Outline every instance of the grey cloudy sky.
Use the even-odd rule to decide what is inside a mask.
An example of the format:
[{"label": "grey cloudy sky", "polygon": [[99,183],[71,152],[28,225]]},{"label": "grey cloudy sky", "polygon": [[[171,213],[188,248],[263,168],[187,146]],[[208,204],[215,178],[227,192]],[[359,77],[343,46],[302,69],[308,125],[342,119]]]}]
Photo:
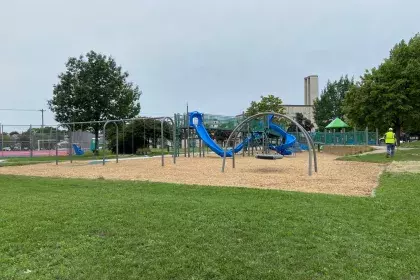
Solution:
[{"label": "grey cloudy sky", "polygon": [[[77,56],[90,50],[112,55],[131,75],[130,79],[141,87],[143,94],[141,98],[142,114],[153,115],[170,115],[176,112],[184,112],[187,100],[191,109],[216,114],[235,115],[245,109],[250,102],[263,94],[274,93],[279,96],[288,104],[303,104],[303,77],[312,74],[319,75],[320,91],[328,79],[337,79],[343,74],[359,76],[365,69],[378,65],[388,54],[391,47],[402,39],[408,39],[420,30],[419,12],[420,0],[355,0],[349,1],[327,0],[316,1],[252,0],[231,1],[223,0],[202,1],[192,0],[110,0],[92,1],[22,0],[10,1],[0,0],[0,108],[47,109],[46,101],[51,97],[52,88],[68,57]],[[0,111],[0,122],[8,124],[40,123],[40,112],[8,112]],[[45,123],[54,123],[52,112],[46,112]]]}]

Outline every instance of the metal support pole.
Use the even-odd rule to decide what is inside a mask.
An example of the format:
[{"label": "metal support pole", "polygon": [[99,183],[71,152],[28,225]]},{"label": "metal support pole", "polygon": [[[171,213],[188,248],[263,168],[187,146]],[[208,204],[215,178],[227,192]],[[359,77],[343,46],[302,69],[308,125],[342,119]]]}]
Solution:
[{"label": "metal support pole", "polygon": [[73,160],[73,141],[74,141],[73,137],[75,125],[73,122],[72,129],[70,139],[70,154],[69,152],[70,157],[70,161],[72,164]]},{"label": "metal support pole", "polygon": [[324,144],[327,144],[327,131],[324,127]]},{"label": "metal support pole", "polygon": [[265,150],[264,146],[265,148],[265,137],[266,139],[265,134],[265,128],[264,131],[262,139],[262,149],[263,149],[262,153],[265,154],[264,150],[265,152]]},{"label": "metal support pole", "polygon": [[80,141],[78,141],[81,149],[83,150],[83,124],[81,124],[80,132],[79,136],[80,135],[79,137]]},{"label": "metal support pole", "polygon": [[[119,163],[119,141],[118,137],[119,131],[118,133],[119,128],[118,130],[118,126],[114,121],[116,128],[116,136],[117,134],[116,141],[116,163]],[[103,146],[105,146],[105,142],[104,141]],[[105,131],[104,129],[104,133],[105,135]]]},{"label": "metal support pole", "polygon": [[[53,140],[52,139],[52,133],[53,127],[50,128],[50,132],[49,141]],[[49,152],[49,155],[51,155],[51,145],[50,143],[48,148]],[[56,142],[56,146],[57,144],[59,142]]]},{"label": "metal support pole", "polygon": [[250,156],[250,146],[251,146],[254,139],[253,135],[250,134],[250,126],[248,122],[247,129],[248,134],[251,138],[250,137],[250,141],[248,141],[247,150],[248,156]]},{"label": "metal support pole", "polygon": [[356,128],[355,126],[353,130],[354,136],[353,135],[354,139],[354,145],[357,145],[357,137],[356,132]]},{"label": "metal support pole", "polygon": [[377,146],[379,146],[379,131],[377,127],[376,129],[376,136],[375,137],[377,138],[375,140],[377,141],[375,141]]},{"label": "metal support pole", "polygon": [[42,123],[42,130],[43,132],[44,124],[44,111],[47,111],[43,109],[39,110],[41,111],[42,121],[41,119]]},{"label": "metal support pole", "polygon": [[199,155],[200,159],[202,155],[201,152],[201,147],[202,143],[201,142],[201,138],[198,139],[199,143]]},{"label": "metal support pole", "polygon": [[177,116],[178,115],[174,114],[173,135],[173,161],[174,165],[176,162],[176,158],[178,149],[178,145],[177,141],[178,139],[176,131],[177,131]]},{"label": "metal support pole", "polygon": [[[116,128],[116,135],[118,135],[118,126],[115,121],[106,121],[103,128],[103,143],[102,147],[103,153],[103,165],[105,165],[106,155],[105,142],[106,144],[106,128],[107,124],[113,122]],[[118,141],[118,137],[116,137],[116,163],[120,162],[119,161],[118,154],[118,145],[119,145]]]},{"label": "metal support pole", "polygon": [[3,158],[4,156],[4,129],[3,125],[0,125],[1,137],[1,152]]},{"label": "metal support pole", "polygon": [[[246,143],[244,143],[242,150],[242,156],[245,157],[245,151]],[[245,141],[244,139],[243,141]]]},{"label": "metal support pole", "polygon": [[296,136],[297,142],[300,142],[300,138],[299,131],[298,127],[296,125]]},{"label": "metal support pole", "polygon": [[187,157],[187,143],[186,132],[186,128],[183,128],[182,134],[183,138],[184,146],[184,157]]},{"label": "metal support pole", "polygon": [[161,120],[161,154],[162,166],[164,166],[164,124],[163,126],[164,120]]},{"label": "metal support pole", "polygon": [[191,136],[190,140],[192,144],[192,156],[195,157],[195,153],[196,139],[194,133],[194,131]]},{"label": "metal support pole", "polygon": [[368,132],[368,127],[366,127],[365,135],[366,139],[366,145],[369,145]]},{"label": "metal support pole", "polygon": [[33,139],[32,135],[33,137],[32,133],[33,135],[32,130],[32,125],[30,125],[29,132],[29,138],[30,144],[29,142],[30,148],[30,158],[34,157],[33,156]]},{"label": "metal support pole", "polygon": [[[123,156],[125,153],[125,122],[124,120],[122,126],[123,142]],[[118,138],[118,135],[117,136]]]},{"label": "metal support pole", "polygon": [[[149,138],[147,138],[147,147],[146,144],[146,136],[145,129],[146,123],[146,119],[143,119],[143,149],[145,149],[150,146]],[[155,120],[153,120],[153,132],[154,136],[152,144],[152,148],[155,148],[155,143],[156,145],[155,138]],[[143,153],[144,155],[144,152]]]},{"label": "metal support pole", "polygon": [[187,106],[187,117],[186,115],[187,121],[187,147],[188,147],[187,149],[188,157],[190,157],[190,127],[189,120],[188,105]]},{"label": "metal support pole", "polygon": [[231,151],[232,151],[232,167],[234,170],[235,166],[235,152],[234,148],[235,144],[236,141],[234,140]]},{"label": "metal support pole", "polygon": [[56,152],[56,165],[58,165],[58,146],[59,138],[58,133],[60,125],[58,125],[56,129],[56,150],[55,148]]},{"label": "metal support pole", "polygon": [[132,132],[132,145],[131,149],[132,151],[132,155],[136,154],[135,153],[134,142],[134,129],[135,121],[132,121],[131,125],[132,129],[131,134]]},{"label": "metal support pole", "polygon": [[184,157],[187,157],[187,134],[186,130],[187,126],[187,116],[185,115],[183,116],[184,122],[182,131],[182,135],[184,144]]},{"label": "metal support pole", "polygon": [[[152,148],[157,148],[156,134],[155,121],[154,119],[153,121],[153,132],[154,136],[153,137],[153,141]],[[144,139],[146,139],[145,134],[145,121],[144,124],[143,130],[144,134]],[[148,148],[150,144],[148,140],[147,142],[147,146]],[[145,147],[146,149],[146,144]]]}]

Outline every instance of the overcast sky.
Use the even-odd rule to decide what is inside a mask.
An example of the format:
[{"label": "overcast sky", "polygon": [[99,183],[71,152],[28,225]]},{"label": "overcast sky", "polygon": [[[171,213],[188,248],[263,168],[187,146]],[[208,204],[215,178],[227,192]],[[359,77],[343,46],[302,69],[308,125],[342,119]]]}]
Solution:
[{"label": "overcast sky", "polygon": [[[378,65],[388,54],[393,45],[402,39],[408,39],[420,30],[419,12],[420,0],[393,1],[389,0],[353,0],[349,1],[327,0],[316,1],[254,0],[215,0],[209,1],[187,0],[118,0],[85,1],[21,0],[10,1],[0,0],[0,108],[47,109],[47,100],[52,96],[52,88],[68,57],[82,54],[92,50],[113,56],[120,65],[130,73],[130,80],[139,85],[143,93],[141,99],[142,115],[172,115],[176,112],[184,112],[187,101],[191,110],[199,110],[214,114],[235,115],[244,110],[251,101],[269,93],[274,93],[282,98],[286,104],[303,104],[303,77],[313,74],[319,75],[320,91],[328,79],[336,79],[345,74],[360,76],[365,69]],[[0,122],[7,124],[41,124],[41,112],[10,112],[0,111]],[[48,111],[45,115],[45,124],[55,123],[53,114]]]}]

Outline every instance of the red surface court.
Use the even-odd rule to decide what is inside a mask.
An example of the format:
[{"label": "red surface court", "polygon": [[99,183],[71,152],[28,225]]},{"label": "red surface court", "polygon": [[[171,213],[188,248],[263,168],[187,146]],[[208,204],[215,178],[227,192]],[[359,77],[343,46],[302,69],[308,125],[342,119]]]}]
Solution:
[{"label": "red surface court", "polygon": [[[0,151],[0,157],[30,157],[31,153],[30,151]],[[35,150],[37,151],[33,151],[32,154],[34,157],[45,156],[54,156],[56,155],[56,151],[54,150],[40,150],[42,151]],[[66,150],[59,150],[58,153],[59,156],[64,156],[68,155],[68,151]]]}]

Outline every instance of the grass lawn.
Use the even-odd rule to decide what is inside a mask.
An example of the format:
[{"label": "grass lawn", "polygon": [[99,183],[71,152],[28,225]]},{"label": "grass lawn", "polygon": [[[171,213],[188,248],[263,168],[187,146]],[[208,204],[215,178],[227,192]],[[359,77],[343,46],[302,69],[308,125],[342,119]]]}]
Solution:
[{"label": "grass lawn", "polygon": [[122,182],[102,180],[73,180],[4,176],[0,176],[0,279],[420,279],[420,208],[418,204],[420,175],[399,175],[384,174],[375,198],[366,198],[251,189],[187,186],[141,182]]},{"label": "grass lawn", "polygon": [[[33,164],[51,162],[55,162],[57,157],[53,156],[38,156],[36,157],[19,157],[3,158],[7,161],[1,162],[0,163],[0,167],[3,166],[15,166]],[[96,156],[92,154],[88,154],[86,155],[79,156],[73,155],[72,158],[74,160],[91,160],[102,159],[104,155],[100,155]],[[70,161],[70,157],[68,156],[59,156],[58,158],[59,162],[68,161]],[[108,159],[117,157],[115,155],[111,154],[107,154],[106,157]],[[119,155],[120,158],[124,157],[128,157],[132,155]]]},{"label": "grass lawn", "polygon": [[[5,166],[16,166],[33,164],[51,162],[56,162],[55,150],[50,156],[46,156],[24,157],[14,157],[4,158],[0,157],[0,160],[6,160],[0,163],[0,167]],[[83,155],[79,156],[73,154],[72,157],[73,160],[99,160],[103,159],[103,151],[99,151],[99,155],[94,155],[92,152],[88,151]],[[162,149],[152,148],[148,155],[149,156],[158,156],[162,154]],[[143,155],[121,154],[121,150],[118,158],[138,157]],[[59,162],[70,161],[70,156],[58,156]],[[116,158],[116,155],[111,153],[110,151],[106,151],[106,159],[112,159]],[[171,154],[172,156],[173,151],[169,151],[169,152],[165,149],[163,154],[167,155]]]},{"label": "grass lawn", "polygon": [[386,158],[385,153],[373,154],[363,154],[359,155],[345,156],[337,159],[339,160],[354,161],[370,162],[381,163],[389,163],[393,161],[420,161],[420,148],[413,148],[409,150],[400,150],[396,149],[394,158]]},{"label": "grass lawn", "polygon": [[401,147],[414,148],[420,148],[420,141],[415,141],[413,142],[409,142],[403,143],[402,142]]}]

